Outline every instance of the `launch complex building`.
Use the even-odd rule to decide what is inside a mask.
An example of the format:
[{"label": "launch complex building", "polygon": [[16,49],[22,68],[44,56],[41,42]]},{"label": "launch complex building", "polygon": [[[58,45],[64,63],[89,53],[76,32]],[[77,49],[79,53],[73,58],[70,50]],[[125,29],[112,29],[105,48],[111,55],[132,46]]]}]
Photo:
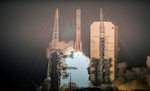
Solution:
[{"label": "launch complex building", "polygon": [[[100,9],[100,21],[96,21],[91,24],[90,29],[90,53],[91,65],[94,64],[93,61],[99,61],[103,56],[103,58],[108,60],[109,58],[110,62],[110,73],[109,72],[108,74],[110,74],[110,79],[112,81],[115,79],[116,75],[116,70],[117,72],[116,66],[118,55],[118,26],[114,25],[111,21],[104,20],[104,15],[102,9]],[[94,69],[99,69],[94,66],[89,68],[92,68],[90,69],[91,73],[90,76],[91,74],[91,80],[95,80],[96,78],[95,74],[94,74],[91,72],[96,70]],[[103,73],[104,71],[107,75],[107,71],[104,68]],[[100,40],[103,38],[103,41]],[[106,64],[102,65],[105,66],[105,65]],[[102,56],[101,54],[102,52]],[[102,69],[101,67],[100,69]]]},{"label": "launch complex building", "polygon": [[[89,66],[90,66],[88,71],[89,73],[89,78],[92,84],[92,86],[100,86],[103,84],[111,84],[111,82],[115,79],[116,75],[116,65],[118,54],[118,27],[115,25],[110,21],[105,21],[104,19],[104,15],[102,9],[100,9],[100,21],[96,21],[91,24],[90,29],[90,62]],[[47,48],[46,49],[48,61],[47,74],[42,87],[37,91],[57,91],[59,90],[60,80],[60,75],[62,75],[60,71],[60,70],[67,69],[64,67],[66,66],[62,64],[62,59],[67,57],[72,58],[74,57],[74,51],[71,51],[71,54],[67,55],[65,54],[66,50],[68,50],[71,48],[75,49],[75,51],[79,51],[82,52],[81,29],[81,10],[79,9],[76,10],[76,39],[75,44],[70,42],[65,46],[60,46],[59,41],[59,13],[58,9],[56,9],[55,16],[55,18],[53,30],[52,40],[49,44],[49,47]],[[70,86],[70,91],[71,89],[71,84]]]}]

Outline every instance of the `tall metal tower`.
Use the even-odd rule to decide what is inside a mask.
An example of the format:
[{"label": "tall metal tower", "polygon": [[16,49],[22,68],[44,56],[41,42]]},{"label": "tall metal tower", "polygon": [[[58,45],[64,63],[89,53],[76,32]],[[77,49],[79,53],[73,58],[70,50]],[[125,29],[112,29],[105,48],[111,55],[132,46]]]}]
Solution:
[{"label": "tall metal tower", "polygon": [[96,21],[91,24],[90,29],[90,57],[91,61],[90,66],[90,80],[91,80],[93,85],[95,86],[106,85],[104,86],[108,85],[111,86],[112,82],[115,78],[116,62],[118,54],[118,27],[115,25],[110,21],[108,19],[105,15],[102,9],[100,9],[100,14],[99,19],[101,21]]},{"label": "tall metal tower", "polygon": [[59,15],[58,8],[57,8],[55,13],[55,17],[53,31],[52,40],[49,44],[49,46],[50,47],[46,48],[47,55],[46,56],[48,60],[48,64],[46,77],[43,84],[42,89],[41,91],[57,91],[59,90],[60,80],[60,70],[62,70],[64,66],[61,67],[62,63],[62,59],[64,58],[68,58],[67,57],[73,58],[73,51],[70,55],[66,55],[64,54],[66,49],[73,45],[74,44],[70,43],[68,45],[61,47],[62,46],[58,45],[59,41]]},{"label": "tall metal tower", "polygon": [[45,91],[49,91],[50,89],[53,90],[57,91],[58,87],[58,71],[57,66],[58,62],[57,58],[58,59],[57,53],[58,49],[59,35],[59,25],[58,18],[59,20],[58,15],[59,17],[58,13],[59,15],[58,11],[58,7],[55,12],[54,28],[53,29],[52,41],[49,43],[49,47],[46,49],[48,61],[48,65],[47,69],[46,80],[45,84],[51,84],[49,85],[45,85],[47,86],[43,88],[48,89]]},{"label": "tall metal tower", "polygon": [[110,62],[111,60],[110,59],[106,59],[105,56],[105,50],[106,52],[105,47],[105,34],[104,21],[104,17],[102,9],[100,9],[100,47],[99,45],[100,49],[100,57],[99,68],[100,66],[99,72],[99,76],[100,84],[103,84],[110,83]]},{"label": "tall metal tower", "polygon": [[99,62],[100,66],[100,80],[102,83],[104,79],[103,78],[103,64],[105,52],[105,35],[104,24],[103,19],[104,15],[103,17],[103,12],[101,8],[100,11],[100,64]]},{"label": "tall metal tower", "polygon": [[56,48],[57,50],[57,45],[59,41],[59,21],[58,23],[59,15],[58,9],[57,7],[55,14],[55,18],[53,32],[52,39],[51,48],[55,49]]},{"label": "tall metal tower", "polygon": [[[51,60],[50,62],[51,57],[51,53],[52,54],[54,49],[57,49],[57,45],[59,41],[59,29],[58,16],[58,9],[57,7],[55,14],[54,28],[53,29],[52,41],[46,51],[47,51],[48,65],[47,72],[47,76],[45,76],[49,79],[50,79],[51,65]],[[52,49],[53,49],[53,50],[52,51]]]},{"label": "tall metal tower", "polygon": [[103,19],[104,15],[103,17],[103,12],[101,8],[100,11],[100,60],[104,60],[105,50],[104,52],[105,48],[105,34],[104,23]]}]

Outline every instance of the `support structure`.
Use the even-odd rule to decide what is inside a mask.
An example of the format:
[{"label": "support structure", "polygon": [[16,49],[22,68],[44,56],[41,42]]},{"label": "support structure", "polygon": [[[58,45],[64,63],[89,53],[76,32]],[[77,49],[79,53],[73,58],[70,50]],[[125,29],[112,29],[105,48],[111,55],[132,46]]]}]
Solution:
[{"label": "support structure", "polygon": [[53,90],[57,91],[58,89],[59,83],[58,81],[59,77],[57,65],[58,65],[59,57],[58,53],[59,51],[58,47],[59,39],[59,21],[58,23],[59,17],[59,12],[57,7],[55,14],[55,18],[53,30],[52,40],[49,44],[49,46],[46,50],[47,54],[48,62],[47,72],[46,79],[49,81],[50,85],[51,88],[48,87],[47,90],[50,91],[50,90],[55,91]]},{"label": "support structure", "polygon": [[46,48],[48,63],[46,78],[44,81],[44,85],[45,84],[43,88],[44,90],[42,91],[58,91],[59,86],[60,82],[60,74],[59,70],[62,68],[60,66],[62,58],[70,57],[73,58],[73,53],[69,54],[71,55],[66,55],[64,54],[64,50],[68,48],[67,47],[73,46],[71,45],[70,45],[63,47],[60,48],[60,45],[58,45],[59,43],[59,12],[57,7],[55,14],[55,18],[53,30],[52,40],[49,44],[49,46],[50,47]]},{"label": "support structure", "polygon": [[59,41],[59,12],[57,7],[55,14],[55,18],[53,32],[52,39],[51,48],[56,49],[57,47],[57,45]]},{"label": "support structure", "polygon": [[103,83],[104,78],[103,80],[103,64],[105,52],[105,32],[104,27],[103,16],[103,12],[101,8],[100,11],[100,68],[101,66],[100,71],[101,71],[100,74],[100,79]]},{"label": "support structure", "polygon": [[100,9],[100,43],[99,48],[100,46],[99,50],[100,48],[100,56],[98,70],[99,68],[98,72],[99,78],[99,83],[102,84],[106,84],[107,82],[107,85],[110,81],[110,65],[111,59],[106,59],[105,56],[105,34],[104,21],[104,17],[102,9]]}]

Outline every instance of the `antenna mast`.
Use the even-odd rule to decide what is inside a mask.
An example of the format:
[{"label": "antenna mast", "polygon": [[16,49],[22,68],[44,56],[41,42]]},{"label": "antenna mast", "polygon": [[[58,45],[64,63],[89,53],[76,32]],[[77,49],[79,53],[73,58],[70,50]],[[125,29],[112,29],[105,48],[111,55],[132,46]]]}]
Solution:
[{"label": "antenna mast", "polygon": [[100,8],[100,82],[103,83],[104,81],[104,77],[103,70],[104,70],[103,66],[105,51],[105,36],[104,23],[103,19],[104,19],[102,8]]},{"label": "antenna mast", "polygon": [[58,21],[59,17],[58,19],[59,12],[58,14],[58,9],[57,7],[55,14],[55,18],[53,31],[52,40],[52,44],[51,48],[56,48],[59,41],[59,25]]}]

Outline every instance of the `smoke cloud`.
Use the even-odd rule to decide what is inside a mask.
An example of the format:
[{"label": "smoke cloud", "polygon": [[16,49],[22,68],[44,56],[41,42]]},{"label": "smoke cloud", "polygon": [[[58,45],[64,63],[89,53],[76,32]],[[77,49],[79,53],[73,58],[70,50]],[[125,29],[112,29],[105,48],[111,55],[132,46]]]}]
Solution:
[{"label": "smoke cloud", "polygon": [[150,65],[150,60],[149,58],[146,62],[147,67],[135,67],[130,70],[127,69],[127,64],[126,62],[122,62],[117,64],[118,72],[117,76],[119,76],[115,79],[114,83],[116,87],[117,86],[119,90],[149,90],[150,88],[150,69],[149,71]]},{"label": "smoke cloud", "polygon": [[146,64],[149,69],[150,67],[150,56],[148,56],[147,59]]},{"label": "smoke cloud", "polygon": [[58,42],[57,47],[61,49],[65,49],[71,47],[75,46],[74,45],[74,42],[72,41],[67,42],[63,41],[59,41],[61,42]]},{"label": "smoke cloud", "polygon": [[[56,47],[65,51],[72,49],[74,46],[74,42],[72,41],[67,42],[65,41],[59,41],[57,44],[57,46],[53,46],[55,47]],[[51,41],[49,45],[51,46],[49,47],[53,47],[52,43]]]}]

